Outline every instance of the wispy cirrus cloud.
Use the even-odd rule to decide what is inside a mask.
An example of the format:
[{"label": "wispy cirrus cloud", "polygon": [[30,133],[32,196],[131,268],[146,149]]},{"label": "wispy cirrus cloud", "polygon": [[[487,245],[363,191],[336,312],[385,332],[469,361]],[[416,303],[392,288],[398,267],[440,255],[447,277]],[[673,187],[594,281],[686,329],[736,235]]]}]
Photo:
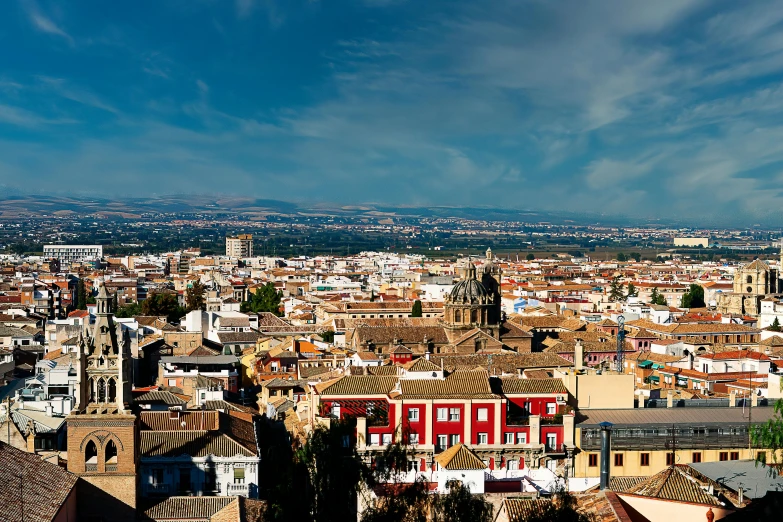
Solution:
[{"label": "wispy cirrus cloud", "polygon": [[74,46],[75,42],[74,38],[48,16],[42,12],[37,3],[33,0],[24,0],[22,5],[30,21],[35,28],[40,31],[52,35],[57,36],[67,41],[69,45]]}]

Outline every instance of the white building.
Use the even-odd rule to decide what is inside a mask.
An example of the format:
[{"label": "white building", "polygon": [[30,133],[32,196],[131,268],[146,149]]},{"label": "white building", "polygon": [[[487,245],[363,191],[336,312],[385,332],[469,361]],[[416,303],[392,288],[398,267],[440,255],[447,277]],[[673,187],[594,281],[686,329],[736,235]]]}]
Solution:
[{"label": "white building", "polygon": [[44,245],[43,249],[45,258],[56,258],[62,263],[80,262],[85,261],[98,260],[103,257],[102,245]]}]

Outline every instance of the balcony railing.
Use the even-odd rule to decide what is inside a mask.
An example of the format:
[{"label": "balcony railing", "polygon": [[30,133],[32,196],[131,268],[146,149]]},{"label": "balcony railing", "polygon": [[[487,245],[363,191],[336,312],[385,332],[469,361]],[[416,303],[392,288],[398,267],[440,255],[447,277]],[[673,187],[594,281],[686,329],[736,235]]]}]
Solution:
[{"label": "balcony railing", "polygon": [[551,417],[541,417],[540,422],[541,425],[563,425],[563,414],[556,414]]},{"label": "balcony railing", "polygon": [[[747,448],[749,444],[749,438],[747,433],[734,435],[698,435],[694,436],[676,435],[676,445],[678,449],[702,449]],[[612,436],[611,441],[612,449],[621,450],[645,450],[670,449],[672,436],[631,437],[618,437]],[[581,446],[583,450],[600,450],[600,438],[592,437],[590,438],[583,438]]]},{"label": "balcony railing", "polygon": [[106,472],[115,472],[119,469],[118,468],[117,464],[106,464],[105,469]]},{"label": "balcony railing", "polygon": [[506,421],[506,425],[511,426],[525,426],[529,425],[529,415],[507,415]]},{"label": "balcony railing", "polygon": [[243,484],[227,483],[227,496],[241,496],[248,497],[248,484]]},{"label": "balcony railing", "polygon": [[153,484],[148,484],[146,487],[147,492],[150,494],[168,495],[170,491],[170,485],[165,483],[155,483]]},{"label": "balcony railing", "polygon": [[97,470],[97,464],[92,463],[89,463],[85,464],[85,470],[88,472],[96,472]]}]

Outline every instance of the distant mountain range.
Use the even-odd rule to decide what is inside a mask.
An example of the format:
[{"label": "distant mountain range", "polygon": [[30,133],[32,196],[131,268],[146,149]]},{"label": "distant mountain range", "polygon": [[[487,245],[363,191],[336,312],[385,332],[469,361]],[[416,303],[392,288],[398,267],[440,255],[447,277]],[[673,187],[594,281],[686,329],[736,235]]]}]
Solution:
[{"label": "distant mountain range", "polygon": [[[489,221],[564,224],[584,225],[595,224],[622,226],[647,225],[661,225],[665,223],[620,216],[562,212],[477,207],[415,206],[406,207],[377,204],[345,205],[330,203],[296,203],[267,199],[258,199],[232,196],[186,195],[159,196],[147,198],[127,198],[122,200],[71,196],[17,195],[0,196],[0,220],[41,217],[92,216],[114,219],[137,219],[147,216],[181,214],[221,217],[233,216],[254,220],[274,215],[293,219],[318,216],[366,219],[403,218],[453,218]],[[666,225],[676,225],[670,220]]]}]

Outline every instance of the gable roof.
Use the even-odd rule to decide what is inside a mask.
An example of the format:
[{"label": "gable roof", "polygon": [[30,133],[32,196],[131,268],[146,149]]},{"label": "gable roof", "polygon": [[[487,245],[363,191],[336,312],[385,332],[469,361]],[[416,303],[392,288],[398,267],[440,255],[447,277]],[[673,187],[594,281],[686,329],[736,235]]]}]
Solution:
[{"label": "gable roof", "polygon": [[40,456],[19,450],[0,441],[0,481],[5,487],[0,488],[0,502],[3,520],[22,520],[19,488],[9,486],[22,483],[21,496],[24,507],[24,520],[31,522],[49,522],[53,520],[76,485],[78,477],[55,465],[42,460]]},{"label": "gable roof", "polygon": [[569,392],[561,379],[555,378],[527,378],[523,379],[511,377],[507,378],[499,379],[501,387],[502,393],[507,394],[566,394]]},{"label": "gable roof", "polygon": [[483,470],[487,469],[487,465],[471,450],[461,443],[458,443],[435,457],[436,462],[443,468],[449,470]]},{"label": "gable roof", "polygon": [[671,466],[628,489],[624,493],[653,498],[709,505],[720,505],[719,500],[705,491],[699,484],[676,466]]},{"label": "gable roof", "polygon": [[227,435],[216,431],[139,431],[139,452],[142,457],[177,457],[183,455],[187,455],[195,457],[204,457],[211,455],[222,457],[230,457],[238,455],[250,457],[255,456],[254,452],[245,447]]},{"label": "gable roof", "polygon": [[357,375],[344,376],[331,383],[327,383],[326,387],[320,389],[319,393],[322,395],[387,395],[393,391],[399,379],[395,376]]},{"label": "gable roof", "polygon": [[475,371],[461,370],[448,375],[443,379],[405,379],[400,381],[403,399],[420,398],[462,398],[485,399],[495,399],[500,397],[492,392],[489,382],[487,372],[482,370]]}]

